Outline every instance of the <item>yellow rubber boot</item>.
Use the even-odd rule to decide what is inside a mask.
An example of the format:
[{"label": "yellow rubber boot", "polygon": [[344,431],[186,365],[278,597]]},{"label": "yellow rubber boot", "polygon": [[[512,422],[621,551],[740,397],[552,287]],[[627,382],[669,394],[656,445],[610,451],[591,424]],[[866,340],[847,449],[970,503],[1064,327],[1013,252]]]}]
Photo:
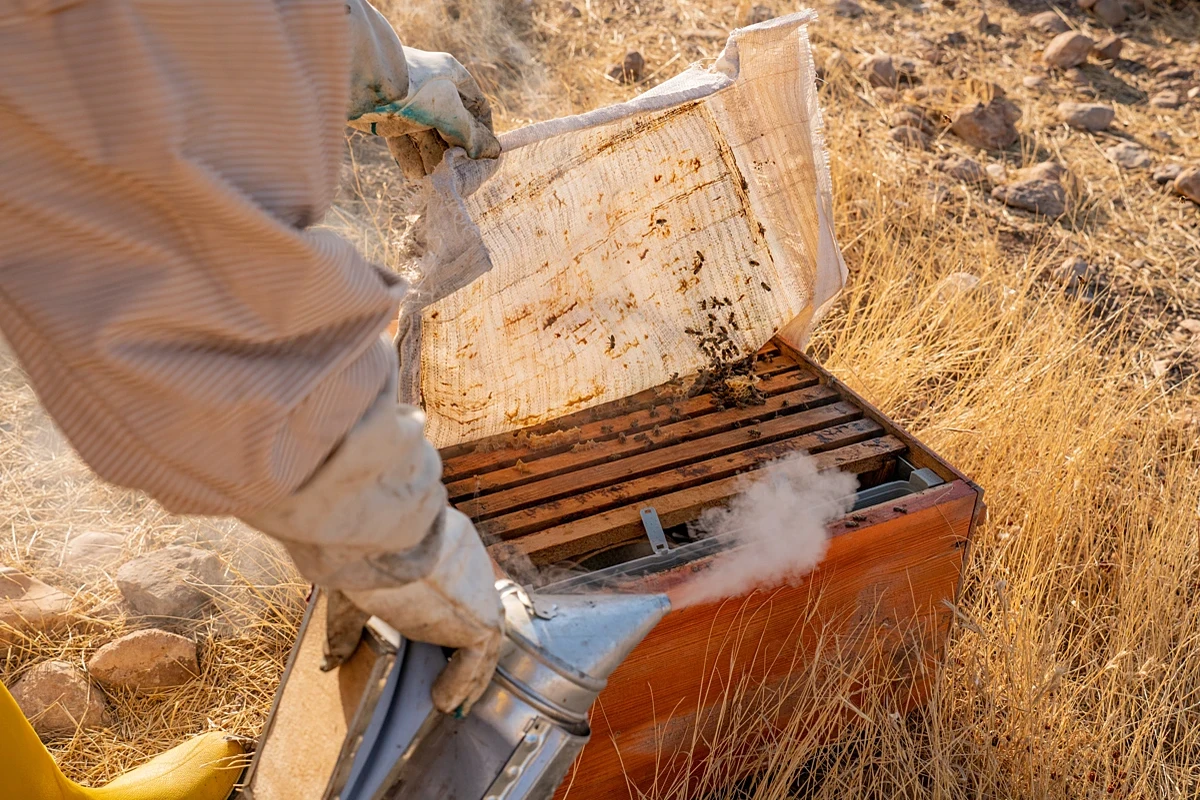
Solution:
[{"label": "yellow rubber boot", "polygon": [[85,788],[65,778],[6,688],[0,683],[0,800],[226,800],[241,774],[244,750],[235,739],[219,732],[211,732],[194,738],[162,754],[102,787],[94,789]]}]

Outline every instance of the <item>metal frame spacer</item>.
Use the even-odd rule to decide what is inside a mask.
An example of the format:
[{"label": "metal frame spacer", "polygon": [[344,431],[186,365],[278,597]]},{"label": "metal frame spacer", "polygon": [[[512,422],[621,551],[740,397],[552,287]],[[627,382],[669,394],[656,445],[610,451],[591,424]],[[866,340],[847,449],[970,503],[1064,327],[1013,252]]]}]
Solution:
[{"label": "metal frame spacer", "polygon": [[645,507],[640,510],[641,519],[648,538],[652,546],[655,555],[666,555],[670,549],[660,520],[655,507]]}]

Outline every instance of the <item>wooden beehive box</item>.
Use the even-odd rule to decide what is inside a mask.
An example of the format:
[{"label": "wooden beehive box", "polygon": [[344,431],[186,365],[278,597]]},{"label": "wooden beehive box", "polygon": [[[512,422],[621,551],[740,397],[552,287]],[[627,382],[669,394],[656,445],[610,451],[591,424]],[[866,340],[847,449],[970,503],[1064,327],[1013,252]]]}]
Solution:
[{"label": "wooden beehive box", "polygon": [[[576,777],[559,794],[575,800],[631,796],[630,785],[644,789],[683,768],[697,729],[709,727],[724,697],[712,687],[751,681],[780,686],[810,665],[819,641],[861,642],[883,652],[887,670],[898,675],[896,709],[908,709],[925,695],[925,676],[942,653],[966,548],[975,521],[983,509],[980,488],[800,353],[775,340],[760,351],[753,364],[759,398],[748,404],[732,402],[725,388],[713,392],[681,380],[529,429],[443,449],[444,475],[452,503],[475,521],[498,563],[519,572],[529,564],[566,566],[568,571],[550,570],[553,591],[583,590],[603,584],[667,592],[677,599],[692,581],[701,581],[720,554],[720,542],[688,542],[686,527],[706,508],[724,503],[737,493],[742,474],[795,451],[810,451],[822,469],[853,471],[861,486],[853,512],[829,524],[830,547],[818,569],[790,585],[673,610],[610,678],[592,716],[593,737],[577,763]],[[665,532],[657,554],[650,538],[655,516]],[[744,645],[716,658],[722,644],[736,640]]]}]

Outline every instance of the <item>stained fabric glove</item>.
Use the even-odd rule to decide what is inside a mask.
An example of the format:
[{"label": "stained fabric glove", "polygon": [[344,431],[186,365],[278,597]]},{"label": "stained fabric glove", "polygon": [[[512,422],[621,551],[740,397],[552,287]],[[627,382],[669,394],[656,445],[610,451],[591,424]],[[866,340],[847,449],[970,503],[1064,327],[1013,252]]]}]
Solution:
[{"label": "stained fabric glove", "polygon": [[402,46],[392,27],[380,13],[363,0],[353,0],[347,4],[353,44],[351,102],[347,123],[359,130],[384,137],[394,158],[408,178],[420,178],[434,170],[448,146],[462,147],[471,158],[496,158],[501,150],[493,131],[490,105],[475,80],[461,63],[447,53],[428,52]]},{"label": "stained fabric glove", "polygon": [[397,403],[394,377],[373,405],[307,483],[281,503],[242,517],[247,523],[282,541],[302,574],[314,583],[340,592],[362,610],[381,618],[407,638],[458,649],[432,689],[435,706],[446,713],[466,713],[486,688],[496,664],[503,628],[502,605],[494,586],[493,565],[469,518],[447,507],[438,453],[423,436],[424,416],[418,409]]}]

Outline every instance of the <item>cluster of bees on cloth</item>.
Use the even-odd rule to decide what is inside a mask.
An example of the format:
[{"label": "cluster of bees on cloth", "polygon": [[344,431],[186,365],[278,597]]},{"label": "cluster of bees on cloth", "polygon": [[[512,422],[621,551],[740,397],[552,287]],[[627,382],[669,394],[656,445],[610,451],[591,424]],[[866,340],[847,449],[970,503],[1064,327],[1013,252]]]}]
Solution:
[{"label": "cluster of bees on cloth", "polygon": [[[703,321],[700,328],[684,327],[684,333],[693,338],[702,355],[707,359],[708,364],[699,370],[698,377],[691,390],[692,395],[708,392],[714,396],[719,411],[729,407],[743,407],[763,404],[766,398],[757,388],[757,378],[754,373],[754,355],[744,353],[739,343],[732,338],[732,332],[740,330],[733,299],[712,295],[698,301],[699,318]],[[697,252],[697,265],[703,265],[704,254]],[[763,288],[769,291],[770,287],[764,283]]]}]

